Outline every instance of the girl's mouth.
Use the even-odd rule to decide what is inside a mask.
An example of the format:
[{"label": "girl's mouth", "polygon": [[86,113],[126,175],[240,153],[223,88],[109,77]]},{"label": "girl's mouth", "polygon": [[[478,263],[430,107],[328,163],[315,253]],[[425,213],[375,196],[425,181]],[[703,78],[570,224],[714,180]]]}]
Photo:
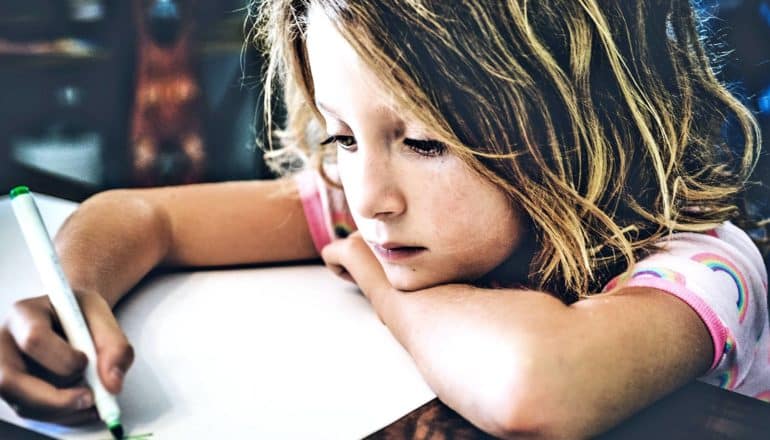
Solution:
[{"label": "girl's mouth", "polygon": [[402,261],[403,260],[415,257],[428,249],[428,248],[412,246],[401,246],[397,244],[386,243],[382,245],[376,244],[373,245],[373,250],[383,259],[390,262]]}]

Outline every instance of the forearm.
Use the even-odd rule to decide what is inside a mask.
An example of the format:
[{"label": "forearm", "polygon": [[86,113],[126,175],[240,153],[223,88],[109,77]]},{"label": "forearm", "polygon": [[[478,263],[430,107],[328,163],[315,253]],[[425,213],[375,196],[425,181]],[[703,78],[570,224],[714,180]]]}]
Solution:
[{"label": "forearm", "polygon": [[689,307],[669,294],[648,289],[630,290],[613,295],[602,295],[567,306],[547,294],[527,291],[477,289],[466,285],[446,285],[411,293],[392,291],[370,292],[370,296],[382,319],[410,353],[431,387],[444,402],[482,429],[503,437],[577,438],[591,436],[603,431],[667,393],[706,371],[710,359],[710,339],[704,325]]},{"label": "forearm", "polygon": [[142,198],[133,196],[131,191],[110,191],[96,195],[84,202],[67,220],[55,237],[55,245],[63,267],[75,291],[102,294],[111,306],[115,305],[121,297],[165,257],[170,239],[168,223],[160,210]]},{"label": "forearm", "polygon": [[468,285],[457,284],[439,286],[420,291],[407,293],[395,291],[370,297],[384,322],[411,355],[428,383],[441,400],[482,429],[499,436],[535,434],[545,422],[536,418],[543,413],[542,405],[533,406],[535,381],[543,378],[543,372],[558,374],[549,355],[558,351],[556,335],[561,334],[562,315],[568,312],[568,307],[550,295],[531,291],[479,289]]},{"label": "forearm", "polygon": [[176,266],[220,266],[304,260],[318,257],[309,230],[296,184],[293,178],[270,180],[240,181],[190,185],[153,189],[144,191],[143,197],[166,212],[171,231],[171,240],[164,263]]},{"label": "forearm", "polygon": [[55,240],[65,270],[76,290],[98,292],[112,305],[154,267],[160,264],[178,267],[203,266],[221,266],[299,260],[318,257],[312,241],[296,186],[292,179],[229,182],[131,190],[116,190],[99,194],[86,201],[65,223]]},{"label": "forearm", "polygon": [[584,438],[598,434],[667,393],[706,372],[713,358],[712,340],[704,323],[692,308],[673,294],[648,287],[620,287],[609,293],[595,295],[568,306],[546,293],[507,289],[484,289],[462,284],[448,284],[407,292],[395,290],[384,270],[360,235],[353,234],[346,239],[328,245],[323,252],[323,258],[333,271],[353,280],[371,301],[379,316],[414,359],[423,376],[439,398],[482,429],[498,436],[514,438]]}]

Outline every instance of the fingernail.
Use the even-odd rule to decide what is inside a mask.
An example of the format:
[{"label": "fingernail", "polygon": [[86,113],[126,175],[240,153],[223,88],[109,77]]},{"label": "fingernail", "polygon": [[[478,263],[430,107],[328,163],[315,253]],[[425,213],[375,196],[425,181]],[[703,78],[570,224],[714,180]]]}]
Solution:
[{"label": "fingernail", "polygon": [[113,380],[117,380],[122,381],[124,376],[124,371],[121,369],[117,367],[113,367],[110,371],[110,376],[111,376]]},{"label": "fingernail", "polygon": [[92,398],[90,394],[91,393],[85,393],[79,397],[76,403],[78,409],[80,410],[89,408],[94,405],[93,404]]}]

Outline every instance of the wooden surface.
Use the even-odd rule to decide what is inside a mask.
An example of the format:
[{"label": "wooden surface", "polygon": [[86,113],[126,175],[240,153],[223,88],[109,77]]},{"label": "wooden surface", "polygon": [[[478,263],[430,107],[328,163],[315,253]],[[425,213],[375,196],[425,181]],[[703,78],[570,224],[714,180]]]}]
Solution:
[{"label": "wooden surface", "polygon": [[[662,399],[598,438],[604,440],[665,439],[770,439],[770,404],[695,381]],[[411,439],[415,440],[472,439],[489,439],[493,438],[479,430],[438,400],[434,399],[385,428],[367,437],[367,440]]]}]

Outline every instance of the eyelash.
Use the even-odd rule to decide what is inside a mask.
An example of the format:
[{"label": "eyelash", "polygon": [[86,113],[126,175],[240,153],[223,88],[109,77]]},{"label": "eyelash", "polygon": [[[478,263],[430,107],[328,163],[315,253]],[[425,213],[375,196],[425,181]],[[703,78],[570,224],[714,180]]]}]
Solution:
[{"label": "eyelash", "polygon": [[[433,140],[419,140],[406,138],[403,142],[408,148],[424,157],[435,157],[443,155],[446,152],[447,148],[445,144],[441,142]],[[327,145],[333,142],[337,143],[337,145],[347,151],[356,151],[352,147],[356,144],[354,136],[338,135],[333,135],[321,142],[321,145]]]}]

